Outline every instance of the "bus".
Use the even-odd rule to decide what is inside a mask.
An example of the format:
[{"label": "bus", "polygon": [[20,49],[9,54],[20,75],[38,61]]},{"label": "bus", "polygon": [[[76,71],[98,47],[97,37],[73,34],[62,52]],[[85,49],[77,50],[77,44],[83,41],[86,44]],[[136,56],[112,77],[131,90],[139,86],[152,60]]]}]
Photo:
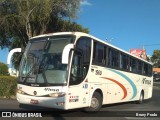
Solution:
[{"label": "bus", "polygon": [[79,32],[59,32],[57,33],[44,34],[38,36],[32,37],[29,41],[22,58],[19,70],[19,75],[17,89],[17,99],[20,104],[25,104],[46,107],[66,110],[79,108],[83,108],[87,111],[99,111],[103,105],[108,104],[119,103],[124,102],[135,101],[138,103],[142,103],[146,99],[152,98],[153,83],[152,68],[152,64],[125,51],[108,43],[93,36],[85,33]]}]

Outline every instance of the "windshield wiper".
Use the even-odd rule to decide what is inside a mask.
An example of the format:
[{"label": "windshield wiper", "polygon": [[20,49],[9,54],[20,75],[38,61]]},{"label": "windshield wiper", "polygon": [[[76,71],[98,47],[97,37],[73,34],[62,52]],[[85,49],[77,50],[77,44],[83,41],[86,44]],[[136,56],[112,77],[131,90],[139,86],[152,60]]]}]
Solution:
[{"label": "windshield wiper", "polygon": [[[34,70],[34,74],[36,71],[36,75],[35,73],[36,76],[39,72],[41,72],[41,70],[39,71],[39,70],[41,67],[41,64],[45,57],[46,52],[47,54],[46,50],[47,52],[50,44],[49,40],[46,40],[45,44],[44,45],[42,52],[41,50],[42,54],[41,52],[40,56],[37,57],[34,53],[29,53],[28,57],[29,56],[33,56],[30,58],[32,58],[34,62],[32,67],[25,77],[23,82],[26,83],[26,82],[28,78],[32,78],[34,77],[29,77],[32,71],[33,72]],[[43,76],[45,77],[43,77],[46,83],[47,83],[47,79],[46,79],[45,75],[44,70],[42,70],[42,76]],[[44,64],[44,66],[42,66],[42,69],[45,69],[46,64],[45,66]],[[36,60],[37,58],[37,62]]]},{"label": "windshield wiper", "polygon": [[38,67],[36,69],[36,65],[38,64],[34,64],[31,69],[27,74],[25,77],[24,81],[23,81],[25,84],[28,78],[32,78],[34,77],[29,77],[31,73],[32,72],[34,71],[32,70],[37,71]]},{"label": "windshield wiper", "polygon": [[[36,56],[34,53],[28,53],[28,58],[25,58],[29,60],[28,61],[31,60],[29,63],[34,62],[31,64],[33,64],[30,70],[25,77],[23,82],[25,83],[27,79],[28,77],[29,79],[29,75],[31,74],[32,71],[33,73],[33,69],[35,72],[38,68],[39,67],[36,68],[37,65],[36,60],[37,59],[39,58],[37,57]],[[38,62],[38,61],[37,60],[37,62]],[[27,61],[26,61],[26,62],[27,62]]]},{"label": "windshield wiper", "polygon": [[[44,60],[47,58],[47,55],[48,55],[48,50],[49,50],[51,44],[51,42],[49,41],[49,39],[45,43],[43,50],[44,53],[42,55],[40,62],[39,62],[39,70],[38,70],[38,74],[39,72],[42,73],[42,77],[43,77],[45,83],[49,83],[47,82],[47,79],[45,74],[45,71],[47,66],[47,61]],[[44,62],[44,63],[43,62]],[[44,64],[44,65],[43,65]]]}]

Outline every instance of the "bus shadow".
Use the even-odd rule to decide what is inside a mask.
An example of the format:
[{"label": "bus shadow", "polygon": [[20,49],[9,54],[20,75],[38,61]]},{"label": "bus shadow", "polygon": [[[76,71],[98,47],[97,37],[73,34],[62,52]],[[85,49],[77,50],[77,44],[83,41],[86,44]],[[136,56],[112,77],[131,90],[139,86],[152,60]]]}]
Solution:
[{"label": "bus shadow", "polygon": [[121,106],[127,105],[136,104],[135,102],[131,101],[132,102],[127,102],[119,103],[107,104],[102,106],[102,108],[108,108],[106,107],[111,108]]},{"label": "bus shadow", "polygon": [[80,118],[80,113],[82,113],[82,110],[81,109],[67,110],[63,110],[51,108],[47,108],[38,106],[28,105],[24,104],[20,104],[19,107],[20,109],[21,107],[22,111],[31,112],[36,113],[36,112],[40,113],[38,112],[42,113],[42,116],[45,117],[61,117],[59,118],[68,117],[77,117],[79,116]]},{"label": "bus shadow", "polygon": [[[114,110],[119,111],[123,110],[124,108],[125,110],[125,106],[129,107],[131,106],[135,106],[135,105],[139,106],[140,105],[135,102],[136,101],[130,101],[132,102],[116,103],[112,104],[104,105],[102,107],[102,111],[96,112],[88,112],[84,111],[84,109],[83,108],[79,109],[68,110],[64,110],[49,108],[42,107],[30,105],[20,104],[19,106],[21,109],[21,111],[28,112],[36,113],[38,112],[42,113],[42,116],[45,117],[50,117],[57,118],[57,117],[63,120],[66,117],[92,117],[101,116],[101,115],[103,116],[110,115],[110,113],[113,114],[112,111]],[[149,101],[150,103],[150,100],[145,100],[142,104],[142,105],[144,104],[148,104]],[[109,109],[104,111],[103,109],[106,109],[104,108],[109,108]],[[120,109],[118,110],[117,110],[117,106]],[[108,110],[111,108],[112,110]],[[122,107],[123,109],[121,109]],[[114,114],[116,114],[115,112]]]},{"label": "bus shadow", "polygon": [[94,112],[88,112],[84,111],[84,108],[75,109],[71,110],[62,110],[50,108],[46,108],[37,106],[27,105],[20,105],[20,107],[24,109],[29,111],[30,112],[41,112],[43,117],[51,117],[55,118],[62,119],[62,120],[67,117],[71,118],[76,117],[94,117],[101,116],[102,113],[102,116],[106,116],[103,114],[106,114],[107,111],[105,111],[105,113],[100,111]]},{"label": "bus shadow", "polygon": [[135,105],[133,106],[137,105],[138,105],[138,106],[142,104],[143,106],[143,104],[147,104],[153,100],[151,99],[147,99],[143,101],[144,102],[140,104],[138,103],[136,102],[138,101],[132,101],[119,103],[115,103],[111,104],[103,105],[102,108],[113,107],[121,106],[124,107],[124,105],[128,105],[126,106],[132,105],[130,106]]}]

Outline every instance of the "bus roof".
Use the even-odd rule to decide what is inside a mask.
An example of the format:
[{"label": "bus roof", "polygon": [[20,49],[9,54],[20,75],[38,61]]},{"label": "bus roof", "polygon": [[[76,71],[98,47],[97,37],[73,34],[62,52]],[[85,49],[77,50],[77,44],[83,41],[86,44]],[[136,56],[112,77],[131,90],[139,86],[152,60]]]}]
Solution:
[{"label": "bus roof", "polygon": [[58,32],[56,33],[51,33],[39,35],[31,38],[32,39],[42,37],[47,37],[57,35],[71,35],[80,36],[78,37],[83,36],[89,37],[104,44],[116,49],[123,52],[124,53],[125,53],[131,56],[141,60],[150,64],[153,64],[147,61],[132,54],[126,51],[111,44],[107,42],[93,36],[86,33],[80,32]]}]

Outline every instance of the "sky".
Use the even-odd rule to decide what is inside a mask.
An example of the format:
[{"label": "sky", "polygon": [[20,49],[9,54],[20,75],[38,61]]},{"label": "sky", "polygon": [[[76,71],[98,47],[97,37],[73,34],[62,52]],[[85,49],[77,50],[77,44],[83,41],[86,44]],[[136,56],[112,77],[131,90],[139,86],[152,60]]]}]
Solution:
[{"label": "sky", "polygon": [[133,48],[137,48],[141,49],[144,47],[146,50],[148,55],[153,55],[153,51],[156,49],[160,49],[160,0],[86,0],[81,6],[81,11],[79,12],[79,16],[76,22],[83,25],[85,27],[89,28],[90,34],[103,40],[105,40],[114,45],[124,50],[128,51]]},{"label": "sky", "polygon": [[[83,0],[85,1],[81,2],[80,10],[77,15],[78,16],[77,18],[73,20],[84,27],[89,29],[89,34],[106,41],[124,50],[129,52],[129,50],[133,48],[137,48],[140,49],[145,48],[148,55],[153,55],[153,51],[157,49],[159,49],[160,51],[160,0]],[[0,62],[8,63],[7,62],[8,49],[1,50],[0,48]]]}]

